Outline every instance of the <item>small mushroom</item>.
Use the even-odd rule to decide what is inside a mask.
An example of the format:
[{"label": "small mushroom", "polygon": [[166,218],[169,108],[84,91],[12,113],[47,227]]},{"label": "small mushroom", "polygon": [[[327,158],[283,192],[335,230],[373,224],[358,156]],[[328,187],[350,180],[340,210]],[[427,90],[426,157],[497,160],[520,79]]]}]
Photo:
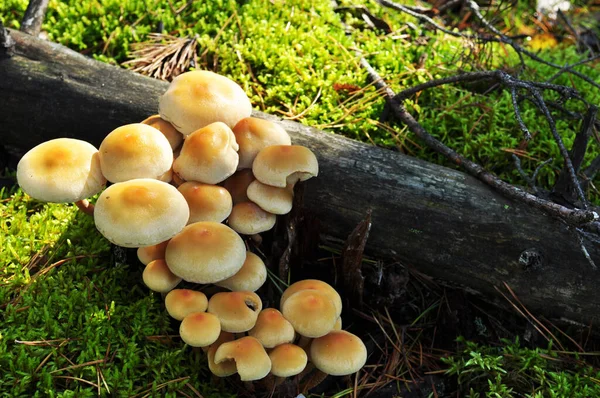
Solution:
[{"label": "small mushroom", "polygon": [[215,354],[218,348],[224,343],[234,341],[234,337],[232,333],[222,331],[219,337],[208,349],[207,353],[208,365],[211,372],[218,377],[226,377],[237,373],[236,364],[234,360],[230,360],[224,359],[217,364],[214,361]]},{"label": "small mushroom", "polygon": [[321,291],[315,290],[301,290],[289,296],[282,306],[281,311],[283,315],[292,325],[297,332],[303,336],[313,338],[322,336],[330,332],[333,328],[338,317],[336,313],[336,308],[329,295]]},{"label": "small mushroom", "polygon": [[187,315],[182,321],[180,325],[180,336],[185,343],[193,347],[205,347],[210,345],[217,341],[221,332],[221,327],[219,319],[215,315],[204,312],[194,312]]},{"label": "small mushroom", "polygon": [[173,151],[180,147],[180,146],[183,141],[183,135],[178,131],[175,128],[172,124],[164,120],[158,114],[149,117],[140,123],[145,124],[155,128],[161,132],[167,139]]},{"label": "small mushroom", "polygon": [[234,205],[228,220],[229,226],[238,233],[246,235],[252,235],[267,231],[274,227],[276,220],[276,216],[263,210],[256,204],[252,202],[243,202]]},{"label": "small mushroom", "polygon": [[314,339],[310,347],[310,354],[311,360],[317,369],[327,374],[337,376],[349,375],[358,371],[365,365],[367,358],[367,350],[361,339],[349,332],[340,330],[341,331],[333,331],[324,336]]},{"label": "small mushroom", "polygon": [[294,197],[294,184],[289,184],[284,188],[275,187],[264,184],[257,180],[255,180],[248,186],[247,193],[248,198],[262,209],[267,212],[278,215],[283,215],[288,213],[291,211]]},{"label": "small mushroom", "polygon": [[232,291],[256,291],[266,282],[267,276],[266,266],[260,257],[253,253],[248,251],[246,254],[246,258],[242,267],[236,274],[224,280],[214,283],[217,285],[228,289]]},{"label": "small mushroom", "polygon": [[252,292],[220,292],[211,297],[208,304],[208,312],[215,314],[220,319],[222,328],[225,331],[233,333],[240,333],[245,332],[251,329],[255,326],[258,315],[262,308],[262,302],[259,296]]},{"label": "small mushroom", "polygon": [[308,360],[306,352],[300,347],[294,344],[286,343],[287,344],[278,345],[268,354],[272,364],[271,371],[272,374],[278,377],[290,377],[301,373],[306,367]]},{"label": "small mushroom", "polygon": [[273,122],[266,120],[252,117],[248,117],[239,121],[232,129],[240,148],[238,152],[240,159],[238,169],[252,168],[253,162],[256,156],[263,148],[273,145],[291,145],[291,139],[287,132],[279,125]]},{"label": "small mushroom", "polygon": [[154,245],[139,247],[137,250],[137,256],[142,264],[146,265],[152,261],[160,259],[165,259],[165,253],[167,245],[170,240],[167,240]]},{"label": "small mushroom", "polygon": [[264,348],[256,338],[249,336],[240,339],[224,343],[217,349],[214,358],[214,362],[218,364],[224,361],[231,360],[235,361],[237,371],[242,381],[249,381],[261,379],[268,375],[271,369],[271,361]]},{"label": "small mushroom", "polygon": [[294,184],[298,181],[303,181],[318,175],[318,162],[316,157],[312,151],[304,146],[292,145],[274,145],[262,149],[256,157],[252,168],[255,178],[264,184],[276,187],[284,188],[289,184]]},{"label": "small mushroom", "polygon": [[190,224],[201,221],[211,221],[220,223],[226,219],[231,212],[233,206],[231,196],[225,188],[219,186],[190,181],[181,184],[178,188],[188,203],[190,210],[190,216],[188,224]]},{"label": "small mushroom", "polygon": [[147,287],[155,292],[166,293],[175,288],[181,281],[181,279],[172,273],[169,269],[165,261],[161,259],[150,262],[150,263],[146,266],[142,274],[143,280]]},{"label": "small mushroom", "polygon": [[303,290],[318,290],[326,293],[336,306],[336,318],[340,317],[342,310],[342,301],[338,292],[330,285],[320,280],[314,279],[306,279],[294,283],[285,290],[280,300],[280,308],[283,308],[283,306],[288,297],[297,292]]},{"label": "small mushroom", "polygon": [[247,194],[248,187],[255,179],[250,168],[238,171],[224,181],[223,187],[229,191],[232,197],[233,203],[234,205],[240,203],[249,201]]},{"label": "small mushroom", "polygon": [[258,339],[265,348],[272,348],[285,343],[289,343],[293,341],[295,337],[295,332],[293,327],[289,321],[284,318],[280,311],[272,308],[266,308],[259,313],[255,326],[249,331],[249,335]]},{"label": "small mushroom", "polygon": [[165,307],[170,316],[175,319],[181,321],[188,315],[195,312],[206,312],[208,305],[208,300],[205,294],[199,291],[188,289],[173,289],[165,296]]}]

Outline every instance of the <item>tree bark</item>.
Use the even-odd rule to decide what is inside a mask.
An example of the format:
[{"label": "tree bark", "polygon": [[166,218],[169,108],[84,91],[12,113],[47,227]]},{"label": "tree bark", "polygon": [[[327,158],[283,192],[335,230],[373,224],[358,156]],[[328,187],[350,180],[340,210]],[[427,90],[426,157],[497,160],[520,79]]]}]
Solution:
[{"label": "tree bark", "polygon": [[[254,116],[276,121],[288,131],[294,143],[307,146],[315,152],[320,162],[320,175],[305,184],[305,206],[320,219],[323,234],[344,240],[370,208],[372,224],[366,253],[385,258],[398,260],[451,285],[458,285],[493,299],[499,293],[493,288],[506,282],[530,310],[550,317],[587,323],[600,313],[600,273],[593,270],[581,249],[578,236],[564,224],[528,206],[507,200],[479,181],[463,173],[387,150],[371,146],[255,111]],[[84,139],[98,146],[105,135],[120,125],[139,121],[157,112],[157,99],[167,89],[167,83],[147,78],[119,68],[91,60],[62,46],[9,30],[15,44],[0,57],[0,132],[4,146],[12,153],[19,154],[46,140],[63,136]],[[599,245],[586,241],[586,247],[592,259],[600,263]],[[396,267],[389,266],[377,283],[393,280]]]},{"label": "tree bark", "polygon": [[23,19],[20,30],[28,34],[36,36],[40,33],[42,24],[45,16],[49,1],[50,0],[30,0]]}]

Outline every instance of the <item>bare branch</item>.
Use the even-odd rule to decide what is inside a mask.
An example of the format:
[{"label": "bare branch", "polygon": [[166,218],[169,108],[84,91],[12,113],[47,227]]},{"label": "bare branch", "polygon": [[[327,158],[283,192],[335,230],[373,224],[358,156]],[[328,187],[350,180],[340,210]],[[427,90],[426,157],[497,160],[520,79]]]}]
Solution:
[{"label": "bare branch", "polygon": [[21,26],[20,30],[26,33],[31,35],[36,36],[40,33],[42,24],[45,17],[46,11],[48,6],[49,0],[30,0],[30,1],[24,15]]}]

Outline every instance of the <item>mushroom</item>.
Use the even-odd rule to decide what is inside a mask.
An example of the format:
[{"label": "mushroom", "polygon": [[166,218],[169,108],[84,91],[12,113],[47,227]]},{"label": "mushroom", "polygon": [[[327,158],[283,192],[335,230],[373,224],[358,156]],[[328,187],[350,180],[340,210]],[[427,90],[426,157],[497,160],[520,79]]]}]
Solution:
[{"label": "mushroom", "polygon": [[201,292],[189,289],[173,289],[165,296],[165,307],[170,316],[175,319],[181,321],[189,314],[195,312],[206,312],[208,305],[208,300],[205,294]]},{"label": "mushroom", "polygon": [[216,122],[195,131],[186,138],[182,147],[180,154],[173,163],[173,171],[184,180],[201,182],[208,184],[216,184],[223,181],[236,171],[239,158],[237,153],[238,147],[231,129],[225,124],[221,122]]},{"label": "mushroom", "polygon": [[282,127],[275,123],[267,120],[252,117],[248,117],[239,121],[232,129],[235,135],[237,143],[239,144],[239,162],[238,169],[252,168],[253,162],[256,156],[263,148],[273,145],[291,145],[291,140],[289,135]]},{"label": "mushroom", "polygon": [[145,124],[155,128],[161,132],[167,139],[173,151],[180,147],[180,146],[183,141],[183,135],[178,131],[175,128],[172,124],[162,119],[157,113],[156,115],[151,116],[141,122],[143,124]]},{"label": "mushroom", "polygon": [[301,290],[288,297],[281,307],[281,311],[283,315],[292,325],[297,332],[303,336],[313,338],[322,336],[330,332],[333,328],[338,317],[336,313],[336,308],[328,294],[318,290]]},{"label": "mushroom", "polygon": [[232,333],[222,331],[219,337],[208,349],[207,353],[208,365],[211,372],[215,375],[219,377],[226,377],[237,373],[236,365],[235,361],[231,360],[223,360],[217,364],[214,361],[215,354],[217,350],[222,344],[227,342],[234,341],[234,337]]},{"label": "mushroom", "polygon": [[225,225],[214,222],[205,221],[188,225],[169,242],[166,251],[166,261],[173,273],[189,282],[202,283],[213,283],[221,281],[232,276],[242,268],[246,257],[246,250],[243,240],[235,231]]},{"label": "mushroom", "polygon": [[214,283],[217,285],[228,289],[232,291],[256,291],[264,284],[267,278],[267,272],[265,264],[260,257],[253,253],[248,251],[246,254],[246,258],[242,267],[236,274],[224,280]]},{"label": "mushroom", "polygon": [[264,184],[276,187],[284,188],[289,184],[294,184],[298,181],[303,181],[318,175],[318,162],[313,152],[309,149],[303,146],[291,145],[274,145],[265,148],[259,152],[254,161],[252,169],[255,178]]},{"label": "mushroom", "polygon": [[285,343],[289,343],[293,341],[295,337],[295,332],[293,327],[289,321],[284,318],[280,311],[273,308],[266,308],[259,313],[255,326],[249,331],[249,335],[258,339],[265,348],[272,348]]},{"label": "mushroom", "polygon": [[73,202],[83,211],[91,215],[94,207],[87,202],[88,198],[100,192],[106,184],[106,180],[101,171],[100,162],[97,149],[92,145],[84,141],[67,138],[58,138],[40,144],[28,151],[20,160],[17,166],[17,181],[23,191],[35,199],[48,202],[66,203]]},{"label": "mushroom", "polygon": [[142,275],[143,281],[150,290],[161,293],[167,293],[176,287],[181,281],[181,279],[172,273],[163,259],[159,259],[150,262],[145,268]]},{"label": "mushroom", "polygon": [[94,214],[95,224],[100,233],[114,244],[125,247],[138,247],[154,245],[169,239],[182,230],[186,224],[189,217],[189,209],[184,197],[176,188],[166,183],[153,179],[137,179],[111,185],[98,198]]},{"label": "mushroom", "polygon": [[171,123],[175,128],[186,136],[212,123],[220,121],[232,128],[243,118],[250,116],[252,110],[252,106],[248,97],[242,88],[232,80],[228,78],[209,71],[191,71],[179,75],[171,82],[167,90],[159,99],[159,113],[161,118]]},{"label": "mushroom", "polygon": [[212,296],[208,303],[208,312],[215,314],[220,319],[222,330],[233,333],[238,333],[245,332],[251,329],[255,326],[258,315],[262,308],[262,302],[259,296],[252,292],[220,292]]},{"label": "mushroom", "polygon": [[136,123],[118,127],[106,136],[99,147],[99,155],[102,172],[108,181],[115,183],[141,178],[152,178],[156,179],[169,171],[173,163],[173,152],[168,140],[159,130],[146,124]]},{"label": "mushroom", "polygon": [[271,373],[278,377],[290,377],[301,373],[306,367],[308,360],[306,352],[300,347],[293,344],[288,343],[286,344],[278,345],[268,354],[272,364]]},{"label": "mushroom", "polygon": [[224,181],[223,187],[229,191],[232,197],[233,205],[244,202],[249,201],[247,194],[247,189],[251,182],[255,180],[251,169],[245,169],[238,171]]},{"label": "mushroom", "polygon": [[188,203],[190,210],[190,217],[188,223],[189,224],[201,221],[211,221],[220,223],[226,219],[231,212],[233,206],[231,196],[225,188],[219,186],[190,181],[181,184],[178,188]]},{"label": "mushroom", "polygon": [[252,235],[270,230],[274,227],[276,220],[276,216],[263,210],[259,206],[252,202],[243,202],[234,205],[228,220],[228,223],[232,229],[241,234]]},{"label": "mushroom", "polygon": [[283,308],[283,306],[288,297],[297,292],[303,290],[318,290],[326,293],[336,306],[336,318],[340,317],[342,309],[342,301],[338,292],[331,286],[325,282],[315,279],[306,279],[294,283],[285,290],[280,300],[280,308]]},{"label": "mushroom", "polygon": [[157,244],[148,246],[144,246],[137,249],[137,256],[141,263],[145,265],[154,260],[161,259],[165,259],[165,253],[167,245],[170,240],[166,240]]},{"label": "mushroom", "polygon": [[271,369],[271,361],[264,348],[256,338],[249,336],[240,339],[224,343],[217,349],[213,360],[217,364],[227,360],[234,360],[235,362],[237,371],[242,381],[249,381],[261,379],[268,375]]},{"label": "mushroom", "polygon": [[283,215],[288,213],[291,211],[294,197],[294,184],[288,184],[285,188],[275,187],[264,184],[257,180],[255,180],[248,186],[247,195],[250,200],[258,205],[262,209],[267,212],[278,215]]},{"label": "mushroom", "polygon": [[217,341],[221,332],[221,327],[219,319],[214,314],[203,312],[192,312],[183,319],[180,325],[180,336],[185,343],[193,347],[205,347],[210,345]]},{"label": "mushroom", "polygon": [[357,372],[365,365],[367,357],[367,350],[362,340],[353,334],[346,331],[341,330],[339,331],[333,331],[324,336],[314,339],[310,347],[310,354],[311,360],[317,369],[325,373],[336,376],[348,375]]}]

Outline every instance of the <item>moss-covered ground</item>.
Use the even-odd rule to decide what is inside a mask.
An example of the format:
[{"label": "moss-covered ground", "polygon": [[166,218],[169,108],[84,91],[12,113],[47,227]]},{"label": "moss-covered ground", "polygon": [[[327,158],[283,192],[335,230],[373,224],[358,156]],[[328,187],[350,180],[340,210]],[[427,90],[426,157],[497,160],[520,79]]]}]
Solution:
[{"label": "moss-covered ground", "polygon": [[[380,7],[373,1],[340,1],[341,6],[363,4],[389,24],[393,32],[388,34],[369,28],[349,10],[335,12],[328,0],[259,1],[115,0],[51,0],[43,29],[48,38],[102,61],[119,65],[127,60],[134,44],[142,42],[161,27],[169,35],[197,37],[200,66],[232,77],[244,87],[255,108],[350,137],[443,164],[447,161],[425,147],[405,128],[378,122],[384,103],[373,87],[367,85],[354,51],[358,48],[395,91],[461,70],[513,68],[518,59],[510,49],[500,45],[467,49],[463,40],[427,30],[415,19]],[[68,205],[41,204],[13,188],[1,191],[0,209],[0,396],[205,396],[228,396],[231,385],[210,379],[203,355],[184,346],[166,315],[160,295],[152,294],[141,282],[141,267],[136,264],[116,264],[109,246],[94,229],[93,222]],[[514,117],[509,92],[498,90],[483,94],[488,87],[471,88],[448,86],[420,93],[406,104],[426,129],[449,146],[513,183],[524,184],[513,166],[512,153],[518,153],[527,172],[549,158],[555,159],[539,173],[539,184],[548,187],[554,182],[562,165],[558,150],[542,117],[530,103],[523,102],[522,116],[535,138],[526,146]],[[557,352],[555,347],[523,348],[521,343],[504,343],[497,348],[461,342],[456,350],[443,353],[453,358],[436,364],[439,370],[451,369],[455,388],[460,382],[462,395],[499,397],[518,396],[560,396],[565,390],[578,397],[600,396],[598,372],[579,357]],[[571,41],[553,42],[523,2],[507,8],[495,22],[511,34],[528,33],[534,38],[528,46],[547,60],[560,64],[577,62],[582,56]],[[28,0],[0,0],[0,18],[8,27],[18,27]],[[436,321],[435,313],[444,301],[438,297],[436,306],[420,304],[411,318],[397,321],[412,326]],[[557,82],[578,88],[589,102],[600,104],[600,91],[565,73]],[[528,60],[524,78],[543,81],[556,72],[552,68]],[[556,124],[568,148],[580,123],[561,118]],[[411,367],[424,366],[416,356],[411,366],[397,365],[398,390],[406,391]],[[600,67],[597,62],[577,67],[600,84]],[[484,342],[493,336],[483,333],[469,337]],[[350,37],[343,32],[342,21],[354,28]],[[586,161],[600,152],[593,142]],[[418,350],[420,328],[409,350]],[[482,319],[469,320],[476,327]],[[581,14],[591,11],[583,6]]]}]

